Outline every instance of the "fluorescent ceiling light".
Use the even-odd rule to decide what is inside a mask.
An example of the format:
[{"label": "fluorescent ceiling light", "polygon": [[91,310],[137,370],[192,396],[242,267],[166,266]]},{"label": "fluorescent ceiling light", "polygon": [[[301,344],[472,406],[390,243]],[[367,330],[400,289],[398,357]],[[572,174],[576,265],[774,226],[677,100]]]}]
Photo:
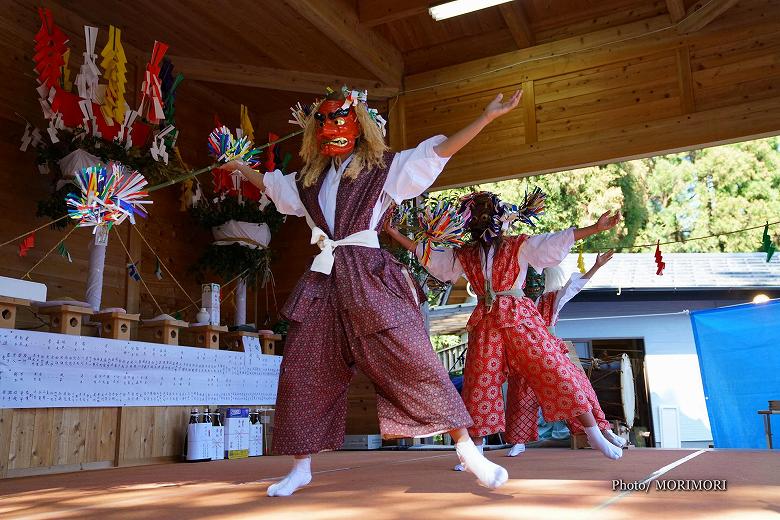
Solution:
[{"label": "fluorescent ceiling light", "polygon": [[437,21],[457,16],[471,12],[494,6],[511,1],[512,0],[455,0],[428,8],[430,15]]}]

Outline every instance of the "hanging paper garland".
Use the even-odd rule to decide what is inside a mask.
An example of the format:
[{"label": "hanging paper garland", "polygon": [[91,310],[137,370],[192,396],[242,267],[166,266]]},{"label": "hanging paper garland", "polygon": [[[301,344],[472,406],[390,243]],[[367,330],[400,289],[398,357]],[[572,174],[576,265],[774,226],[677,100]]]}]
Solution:
[{"label": "hanging paper garland", "polygon": [[[177,88],[184,78],[183,74],[179,73],[174,76],[174,68],[173,63],[167,58],[163,58],[159,76],[164,104],[164,109],[165,123],[172,125],[175,123],[175,97]],[[173,145],[169,141],[169,146]]]},{"label": "hanging paper garland", "polygon": [[158,281],[163,279],[163,275],[159,258],[156,258],[156,263],[155,270],[154,274]]},{"label": "hanging paper garland", "polygon": [[32,233],[25,237],[19,245],[18,252],[18,257],[23,257],[27,255],[27,252],[35,246],[35,238],[34,233]]},{"label": "hanging paper garland", "polygon": [[70,253],[63,240],[58,246],[57,249],[58,254],[63,257],[69,260],[67,261],[72,263],[72,258]]},{"label": "hanging paper garland", "polygon": [[107,121],[112,120],[122,124],[125,118],[125,102],[126,68],[127,60],[121,42],[121,30],[111,25],[109,29],[109,36],[108,41],[101,53],[102,58],[101,65],[104,70],[104,76],[108,81],[101,110]]},{"label": "hanging paper garland", "polygon": [[770,261],[776,249],[775,245],[772,241],[769,232],[769,223],[767,222],[765,226],[763,231],[762,242],[761,248],[759,250],[767,254],[766,262]]},{"label": "hanging paper garland", "polygon": [[138,269],[137,264],[131,263],[127,263],[127,266],[128,276],[135,281],[140,281],[141,277]]},{"label": "hanging paper garland", "polygon": [[244,105],[240,105],[240,128],[242,132],[242,136],[246,136],[250,141],[254,141],[254,130],[250,120],[248,112],[248,108]]},{"label": "hanging paper garland", "polygon": [[663,275],[663,271],[665,268],[665,263],[663,260],[662,254],[660,248],[660,240],[658,240],[655,253],[655,261],[657,265],[657,270],[656,274],[660,276]]}]

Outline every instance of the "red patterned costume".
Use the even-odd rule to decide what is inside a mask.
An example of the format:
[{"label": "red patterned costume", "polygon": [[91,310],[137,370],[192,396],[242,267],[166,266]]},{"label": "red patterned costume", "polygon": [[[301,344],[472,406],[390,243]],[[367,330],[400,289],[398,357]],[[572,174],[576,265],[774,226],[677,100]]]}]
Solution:
[{"label": "red patterned costume", "polygon": [[[468,433],[474,438],[505,431],[508,443],[517,443],[529,440],[528,436],[536,431],[536,405],[534,400],[532,416],[526,408],[529,404],[528,393],[538,396],[546,421],[552,421],[571,418],[599,408],[591,386],[584,373],[576,367],[568,357],[565,344],[547,330],[547,324],[532,301],[521,295],[529,263],[538,270],[559,264],[568,253],[574,241],[573,231],[569,229],[558,233],[532,236],[508,236],[496,241],[486,255],[481,244],[463,247],[455,253],[451,250],[436,252],[427,267],[438,279],[454,281],[463,274],[470,282],[480,301],[468,321],[469,341],[464,376],[463,399],[474,422]],[[508,377],[509,386],[506,420],[501,386]],[[492,283],[486,285],[486,271]]]}]

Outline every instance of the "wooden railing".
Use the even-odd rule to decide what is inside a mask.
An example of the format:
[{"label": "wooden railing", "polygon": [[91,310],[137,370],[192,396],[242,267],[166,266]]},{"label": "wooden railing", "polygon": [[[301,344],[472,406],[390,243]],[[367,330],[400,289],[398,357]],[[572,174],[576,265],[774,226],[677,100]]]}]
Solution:
[{"label": "wooden railing", "polygon": [[465,352],[467,345],[466,343],[446,347],[445,348],[436,352],[438,357],[446,369],[450,372],[461,370],[464,368],[465,356]]}]

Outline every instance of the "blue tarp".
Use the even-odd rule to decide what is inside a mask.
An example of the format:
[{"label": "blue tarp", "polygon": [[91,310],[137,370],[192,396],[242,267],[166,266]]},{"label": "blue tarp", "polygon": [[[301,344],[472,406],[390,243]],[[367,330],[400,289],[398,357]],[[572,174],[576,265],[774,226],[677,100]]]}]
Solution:
[{"label": "blue tarp", "polygon": [[[780,400],[780,299],[761,304],[748,304],[691,312],[691,319],[715,448],[767,448],[762,418],[756,411],[768,409],[768,400]],[[780,416],[774,416],[773,421],[775,443],[780,443]]]}]

